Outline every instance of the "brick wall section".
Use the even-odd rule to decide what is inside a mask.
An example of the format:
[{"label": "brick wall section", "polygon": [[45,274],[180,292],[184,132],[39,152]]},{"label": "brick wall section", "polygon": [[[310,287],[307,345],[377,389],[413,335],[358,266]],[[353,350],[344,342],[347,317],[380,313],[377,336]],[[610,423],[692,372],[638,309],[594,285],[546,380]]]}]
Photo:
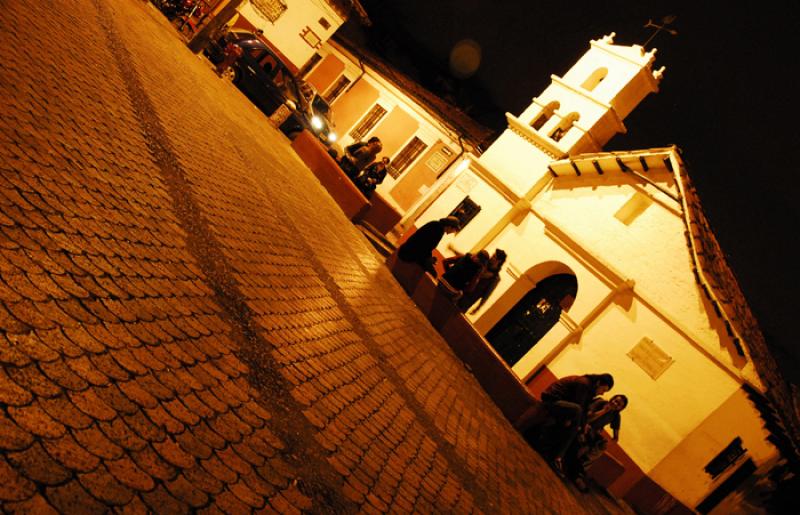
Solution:
[{"label": "brick wall section", "polygon": [[57,0],[47,6],[12,0],[0,8],[0,98],[3,120],[0,130],[0,505],[7,511],[86,513],[107,511],[241,513],[257,510],[285,513],[475,512],[498,513],[585,511],[536,454],[527,447],[397,285],[370,248],[266,119],[228,84],[216,78],[207,63],[189,53],[162,17],[143,1]]}]

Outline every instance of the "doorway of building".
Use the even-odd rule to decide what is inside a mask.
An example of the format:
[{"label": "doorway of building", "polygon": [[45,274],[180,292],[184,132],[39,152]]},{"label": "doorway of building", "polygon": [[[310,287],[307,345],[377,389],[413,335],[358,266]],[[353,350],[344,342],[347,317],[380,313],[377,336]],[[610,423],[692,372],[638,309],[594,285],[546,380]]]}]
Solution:
[{"label": "doorway of building", "polygon": [[509,366],[516,364],[558,321],[562,310],[568,310],[575,298],[577,291],[577,278],[571,274],[554,274],[542,280],[518,301],[515,305],[486,335],[487,340]]}]

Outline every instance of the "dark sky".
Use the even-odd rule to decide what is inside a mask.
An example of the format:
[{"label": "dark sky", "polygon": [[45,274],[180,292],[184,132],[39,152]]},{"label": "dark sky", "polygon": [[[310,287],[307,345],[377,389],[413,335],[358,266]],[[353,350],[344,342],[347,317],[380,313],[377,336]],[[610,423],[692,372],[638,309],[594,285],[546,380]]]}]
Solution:
[{"label": "dark sky", "polygon": [[[799,211],[796,204],[799,148],[798,141],[798,62],[796,37],[800,7],[787,3],[779,9],[763,4],[709,6],[704,2],[642,2],[624,1],[548,3],[516,0],[361,0],[375,25],[366,33],[369,46],[435,92],[452,98],[488,127],[504,129],[504,112],[520,113],[550,82],[550,74],[563,75],[588,48],[589,41],[615,31],[617,44],[643,44],[654,30],[642,28],[649,18],[658,23],[669,14],[677,17],[671,26],[679,35],[658,34],[648,48],[657,47],[656,67],[667,66],[659,93],[649,96],[625,121],[629,133],[615,137],[605,147],[606,151],[659,147],[675,144],[680,147],[713,228],[770,345],[789,376],[800,385],[800,345],[795,341],[792,306],[800,293],[800,281],[793,251]],[[459,80],[449,76],[447,62],[452,45],[468,37],[482,47],[482,64],[471,79]]]}]

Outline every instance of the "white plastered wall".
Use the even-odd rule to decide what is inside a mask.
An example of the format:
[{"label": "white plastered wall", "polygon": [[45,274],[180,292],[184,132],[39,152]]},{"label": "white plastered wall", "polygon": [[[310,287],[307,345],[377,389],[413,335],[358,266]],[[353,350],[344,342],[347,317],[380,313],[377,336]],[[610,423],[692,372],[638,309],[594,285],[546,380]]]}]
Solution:
[{"label": "white plastered wall", "polygon": [[[341,17],[323,2],[315,2],[311,0],[285,0],[287,8],[274,24],[262,17],[249,1],[239,8],[239,12],[254,25],[264,31],[264,37],[268,40],[288,59],[298,68],[302,67],[314,53],[315,49],[306,42],[300,35],[307,26],[317,35],[322,42],[326,42],[344,21]],[[331,25],[326,29],[318,22],[322,17]]]}]

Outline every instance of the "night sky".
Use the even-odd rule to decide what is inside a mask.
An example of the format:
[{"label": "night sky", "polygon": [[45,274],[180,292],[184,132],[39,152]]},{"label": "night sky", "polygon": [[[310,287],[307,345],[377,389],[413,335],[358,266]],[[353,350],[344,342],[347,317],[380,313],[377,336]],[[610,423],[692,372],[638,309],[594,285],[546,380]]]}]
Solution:
[{"label": "night sky", "polygon": [[[800,293],[800,281],[793,251],[799,211],[794,200],[800,173],[798,139],[798,63],[796,36],[800,9],[796,4],[770,9],[766,4],[728,5],[718,11],[702,2],[561,2],[556,5],[520,0],[361,0],[374,24],[366,33],[365,43],[427,88],[455,102],[477,120],[498,131],[505,127],[504,112],[519,113],[550,84],[550,74],[563,75],[589,47],[589,41],[615,31],[617,44],[643,44],[654,31],[643,27],[649,18],[658,24],[669,14],[677,17],[671,26],[679,35],[658,34],[648,47],[658,49],[654,68],[667,67],[658,93],[647,97],[625,121],[629,133],[612,138],[604,150],[627,150],[678,145],[710,222],[770,345],[788,377],[800,385],[800,348],[792,328],[794,302]],[[476,74],[468,79],[454,79],[448,70],[448,56],[455,42],[469,38],[482,47],[482,62]]]}]

